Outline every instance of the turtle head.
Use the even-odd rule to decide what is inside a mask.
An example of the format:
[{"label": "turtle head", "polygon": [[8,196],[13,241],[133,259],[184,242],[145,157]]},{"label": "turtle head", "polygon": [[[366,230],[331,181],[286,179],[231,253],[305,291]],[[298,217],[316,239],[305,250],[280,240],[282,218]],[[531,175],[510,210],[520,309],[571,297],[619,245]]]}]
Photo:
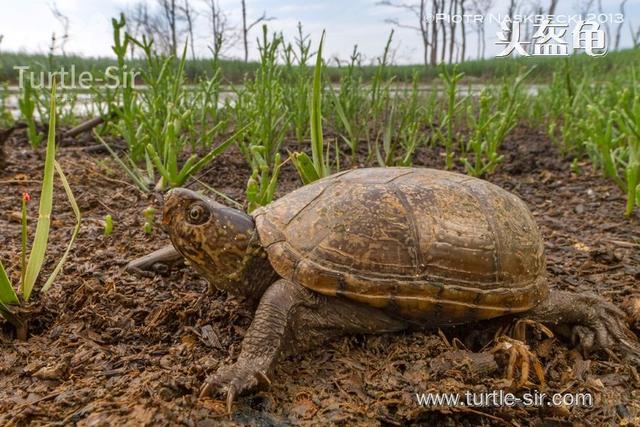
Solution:
[{"label": "turtle head", "polygon": [[168,192],[165,197],[162,222],[169,235],[173,245],[192,266],[214,286],[234,294],[245,295],[251,293],[246,267],[251,264],[251,259],[260,253],[261,249],[255,241],[255,227],[253,219],[242,211],[227,207],[195,192],[180,187]]}]

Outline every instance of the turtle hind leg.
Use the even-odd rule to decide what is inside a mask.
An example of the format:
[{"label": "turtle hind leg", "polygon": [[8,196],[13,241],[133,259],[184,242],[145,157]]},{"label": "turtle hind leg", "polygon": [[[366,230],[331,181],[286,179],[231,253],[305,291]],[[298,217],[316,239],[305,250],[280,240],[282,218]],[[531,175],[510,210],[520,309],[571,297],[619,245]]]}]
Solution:
[{"label": "turtle hind leg", "polygon": [[407,324],[400,320],[393,319],[377,309],[339,298],[326,297],[281,278],[270,286],[264,294],[256,311],[254,319],[245,336],[239,357],[234,364],[223,366],[213,375],[207,379],[201,390],[201,397],[216,391],[226,393],[229,413],[236,395],[271,383],[270,377],[277,362],[281,357],[319,345],[327,339],[349,333],[369,333],[398,331],[406,328]]},{"label": "turtle hind leg", "polygon": [[535,320],[548,326],[556,332],[570,338],[585,354],[599,350],[612,350],[618,353],[626,360],[640,367],[640,344],[634,333],[629,329],[623,312],[611,303],[594,294],[579,294],[562,291],[552,291],[547,299],[543,301],[531,311],[523,313],[523,317]]}]

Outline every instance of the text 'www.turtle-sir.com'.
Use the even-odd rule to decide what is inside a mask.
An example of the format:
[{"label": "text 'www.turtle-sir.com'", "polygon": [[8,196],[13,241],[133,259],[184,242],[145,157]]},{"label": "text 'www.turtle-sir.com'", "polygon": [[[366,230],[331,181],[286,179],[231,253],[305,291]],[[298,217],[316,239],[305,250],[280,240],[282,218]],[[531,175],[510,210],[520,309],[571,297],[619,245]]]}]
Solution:
[{"label": "text 'www.turtle-sir.com'", "polygon": [[519,406],[524,407],[557,406],[571,406],[592,407],[594,403],[592,394],[588,393],[545,393],[537,391],[526,392],[519,395],[501,390],[497,390],[490,392],[439,393],[415,393],[415,399],[420,406],[431,407],[496,407],[505,406],[512,407]]}]

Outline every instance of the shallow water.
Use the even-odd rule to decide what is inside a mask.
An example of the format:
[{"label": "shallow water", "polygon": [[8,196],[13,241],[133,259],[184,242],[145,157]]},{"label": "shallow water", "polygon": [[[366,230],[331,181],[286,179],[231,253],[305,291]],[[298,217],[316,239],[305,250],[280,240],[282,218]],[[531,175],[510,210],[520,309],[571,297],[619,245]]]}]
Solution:
[{"label": "shallow water", "polygon": [[[72,111],[74,115],[85,117],[91,117],[98,116],[101,111],[106,111],[107,107],[107,103],[98,103],[94,101],[94,95],[89,92],[82,92],[76,91],[74,99],[70,102],[65,103],[62,107],[61,114],[70,114]],[[18,119],[20,115],[18,104],[18,100],[20,89],[18,86],[11,86],[7,88],[8,94],[5,98],[5,105],[10,111],[14,118]],[[484,88],[497,86],[478,83],[460,85],[458,89],[458,95],[463,96],[478,96]],[[233,103],[236,97],[236,93],[230,88],[224,88],[219,94],[219,107],[224,106],[225,102],[229,102]],[[444,90],[443,85],[429,84],[418,87],[419,92],[427,94],[435,91],[441,94]],[[538,94],[540,90],[548,86],[537,84],[524,86],[527,95],[534,96]],[[392,92],[398,94],[412,91],[412,86],[408,84],[402,85],[398,84],[391,87]],[[193,91],[197,90],[199,86],[187,86],[186,89]],[[147,86],[138,86],[138,90],[145,90]],[[334,90],[340,89],[338,85],[333,85]],[[36,120],[39,116],[37,110],[35,114]],[[67,93],[73,93],[68,90]]]}]

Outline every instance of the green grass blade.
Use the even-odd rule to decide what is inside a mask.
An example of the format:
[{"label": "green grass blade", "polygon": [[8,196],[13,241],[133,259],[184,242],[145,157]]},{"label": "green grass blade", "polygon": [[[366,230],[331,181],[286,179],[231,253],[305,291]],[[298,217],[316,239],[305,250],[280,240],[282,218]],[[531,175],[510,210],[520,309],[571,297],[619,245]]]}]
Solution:
[{"label": "green grass blade", "polygon": [[109,152],[113,158],[118,164],[132,180],[141,191],[145,193],[149,193],[149,188],[137,172],[133,169],[128,167],[105,141],[94,130],[94,135],[98,141],[102,143]]},{"label": "green grass blade", "polygon": [[323,142],[322,119],[321,103],[322,81],[322,50],[325,32],[323,31],[318,49],[313,81],[312,102],[310,111],[312,150],[313,165],[316,171],[317,177],[323,177],[327,175],[329,171],[326,171],[323,153]]},{"label": "green grass blade", "polygon": [[236,139],[241,132],[247,127],[245,126],[244,128],[234,134],[226,140],[217,146],[210,152],[205,156],[196,162],[191,164],[187,167],[183,167],[180,177],[183,184],[190,175],[196,173],[209,163],[217,156],[224,152]]},{"label": "green grass blade", "polygon": [[149,156],[153,162],[164,181],[164,184],[169,185],[172,181],[171,176],[168,170],[164,166],[158,154],[155,149],[151,144],[147,144],[146,149]]},{"label": "green grass blade", "polygon": [[162,158],[164,167],[165,167],[168,173],[169,177],[167,184],[176,180],[178,175],[178,151],[179,149],[177,139],[178,138],[175,123],[168,118],[169,122],[167,128],[164,147],[166,152]]},{"label": "green grass blade", "polygon": [[275,166],[273,170],[272,176],[267,187],[266,192],[266,197],[265,204],[270,203],[273,199],[276,190],[281,167],[282,166],[280,153],[276,153],[274,161],[275,161]]},{"label": "green grass blade", "polygon": [[346,131],[349,138],[349,140],[353,140],[353,134],[351,125],[347,117],[341,102],[338,97],[334,96],[335,101],[334,104],[337,115]]},{"label": "green grass blade", "polygon": [[180,182],[182,180],[186,180],[187,175],[189,172],[191,168],[196,162],[198,160],[198,156],[195,154],[193,154],[186,160],[181,169],[176,179],[177,182]]},{"label": "green grass blade", "polygon": [[9,304],[19,304],[19,300],[12,285],[4,267],[0,260],[0,303]]},{"label": "green grass blade", "polygon": [[227,201],[229,203],[233,205],[238,209],[242,210],[243,209],[243,205],[230,197],[224,193],[210,186],[206,183],[196,178],[193,179],[197,182],[207,190],[213,193]]},{"label": "green grass blade", "polygon": [[186,62],[187,49],[188,45],[188,40],[185,41],[182,54],[178,65],[178,69],[176,75],[173,88],[173,99],[176,100],[178,96],[181,86]]},{"label": "green grass blade", "polygon": [[[217,156],[221,154],[228,149],[231,144],[238,139],[241,134],[250,126],[248,124],[237,131],[224,141],[214,148],[205,156],[196,162],[195,159],[193,156],[186,162],[177,178],[178,185],[183,185],[189,177],[198,172],[209,163]],[[191,162],[192,157],[194,160]]]},{"label": "green grass blade", "polygon": [[48,243],[53,197],[53,185],[55,153],[56,106],[55,95],[55,83],[53,84],[50,102],[50,108],[49,127],[47,143],[42,187],[40,197],[39,216],[34,238],[21,291],[25,300],[28,301],[43,264]]},{"label": "green grass blade", "polygon": [[305,185],[310,183],[319,179],[320,177],[317,172],[312,161],[306,153],[302,152],[296,152],[289,155],[302,181]]},{"label": "green grass blade", "polygon": [[147,173],[148,180],[151,182],[155,182],[155,174],[154,167],[153,163],[148,154],[149,153],[145,151],[145,161]]},{"label": "green grass blade", "polygon": [[20,284],[24,282],[24,279],[26,271],[26,264],[28,232],[27,223],[27,207],[26,205],[27,201],[25,198],[25,194],[23,194],[21,202],[22,205],[21,210],[21,242],[20,265],[21,272],[20,279]]},{"label": "green grass blade", "polygon": [[81,225],[81,221],[82,217],[75,198],[62,169],[57,161],[55,161],[54,165],[65,190],[67,197],[76,217],[76,224],[72,236],[64,253],[53,271],[42,288],[42,292],[46,292],[50,287],[62,268],[75,241]]}]

